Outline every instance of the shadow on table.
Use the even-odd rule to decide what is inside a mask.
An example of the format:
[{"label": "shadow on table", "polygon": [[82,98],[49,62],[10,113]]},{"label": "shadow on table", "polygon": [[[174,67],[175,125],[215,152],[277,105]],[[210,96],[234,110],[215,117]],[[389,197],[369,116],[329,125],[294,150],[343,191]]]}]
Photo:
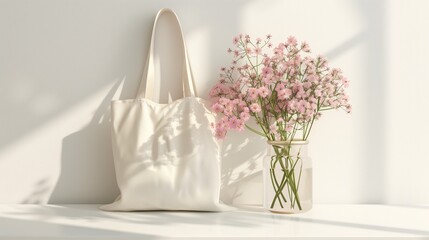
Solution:
[{"label": "shadow on table", "polygon": [[407,208],[420,209],[424,209],[429,210],[429,205],[390,205],[389,203],[389,206],[403,208]]},{"label": "shadow on table", "polygon": [[369,224],[354,223],[337,221],[318,219],[310,218],[312,219],[297,217],[293,217],[295,218],[288,218],[287,221],[298,222],[311,223],[328,225],[332,225],[345,227],[362,229],[378,231],[387,232],[397,233],[410,234],[418,236],[429,236],[429,231],[422,230],[416,229],[402,228],[385,226]]},{"label": "shadow on table", "polygon": [[[136,225],[159,225],[167,226],[188,224],[192,224],[198,227],[198,225],[221,226],[231,226],[245,228],[249,228],[260,227],[268,224],[273,226],[283,222],[281,221],[339,226],[343,227],[387,232],[407,234],[419,236],[429,236],[429,231],[424,230],[368,224],[319,219],[296,215],[291,215],[271,214],[256,206],[245,208],[245,211],[217,212],[203,212],[196,215],[196,212],[174,211],[157,211],[135,212],[104,212],[97,209],[98,205],[64,205],[60,206],[54,206],[47,208],[42,208],[35,206],[33,213],[40,217],[37,222],[47,222],[53,217],[58,218],[58,216],[69,219],[90,222],[102,221],[108,219]],[[6,213],[16,215],[28,215],[30,211],[26,210],[25,212],[19,212],[17,211]],[[9,225],[12,226],[22,226],[27,223],[25,222],[15,222],[19,225]],[[73,227],[66,227],[64,228],[71,231]],[[93,231],[84,228],[81,231]],[[1,227],[8,226],[2,223]],[[41,225],[42,228],[48,225]],[[295,226],[291,224],[291,229]]]},{"label": "shadow on table", "polygon": [[[154,239],[159,238],[156,236],[145,234],[125,232],[114,230],[100,229],[83,226],[75,226],[64,224],[60,224],[53,221],[51,222],[45,222],[37,220],[30,220],[16,219],[0,217],[0,239],[6,238],[4,239],[28,239],[32,238],[43,239],[68,239],[71,237],[105,237],[109,239],[126,237],[127,240],[136,239]],[[85,225],[85,222],[81,222],[82,225]]]}]

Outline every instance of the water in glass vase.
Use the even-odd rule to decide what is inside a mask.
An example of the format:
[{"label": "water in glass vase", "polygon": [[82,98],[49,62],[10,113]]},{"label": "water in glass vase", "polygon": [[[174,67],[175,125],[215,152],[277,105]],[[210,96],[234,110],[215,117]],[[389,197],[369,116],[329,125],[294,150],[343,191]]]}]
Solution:
[{"label": "water in glass vase", "polygon": [[264,159],[264,207],[272,212],[285,213],[298,213],[307,211],[311,209],[313,204],[312,195],[312,164],[311,159],[308,155],[307,151],[308,141],[269,141],[267,156]]}]

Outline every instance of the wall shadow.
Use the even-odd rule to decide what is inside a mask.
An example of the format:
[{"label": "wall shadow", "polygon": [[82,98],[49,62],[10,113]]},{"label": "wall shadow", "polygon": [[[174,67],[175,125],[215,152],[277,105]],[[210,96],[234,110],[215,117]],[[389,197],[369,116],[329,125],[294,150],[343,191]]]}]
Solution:
[{"label": "wall shadow", "polygon": [[361,157],[366,160],[361,164],[361,170],[365,176],[361,180],[361,186],[359,190],[361,197],[361,203],[386,203],[386,167],[387,162],[386,155],[387,148],[386,143],[386,128],[387,124],[386,111],[387,98],[386,87],[388,83],[386,76],[387,67],[385,62],[387,48],[386,43],[386,28],[390,26],[386,21],[388,6],[388,1],[383,0],[375,2],[370,0],[359,1],[354,1],[356,7],[362,15],[366,16],[366,28],[364,33],[365,39],[365,47],[369,54],[366,58],[366,63],[365,67],[367,75],[367,80],[365,83],[366,94],[361,105],[367,107],[366,114],[366,118],[361,129],[365,129],[365,137],[362,138],[361,147],[363,149]]},{"label": "wall shadow", "polygon": [[21,201],[21,203],[26,204],[42,204],[46,202],[47,196],[48,198],[52,191],[52,185],[51,180],[52,179],[44,178],[35,183],[31,193],[25,198]]},{"label": "wall shadow", "polygon": [[113,85],[105,97],[96,111],[90,123],[81,130],[65,137],[62,143],[62,153],[60,174],[57,182],[53,190],[48,203],[52,204],[83,203],[106,203],[112,201],[115,196],[119,193],[116,182],[111,146],[110,127],[110,103],[125,80],[124,78]]},{"label": "wall shadow", "polygon": [[227,139],[223,140],[222,163],[221,199],[225,203],[235,205],[244,203],[249,204],[261,204],[263,199],[262,168],[262,161],[266,151],[266,144],[264,139],[251,133],[233,132],[228,133]]}]

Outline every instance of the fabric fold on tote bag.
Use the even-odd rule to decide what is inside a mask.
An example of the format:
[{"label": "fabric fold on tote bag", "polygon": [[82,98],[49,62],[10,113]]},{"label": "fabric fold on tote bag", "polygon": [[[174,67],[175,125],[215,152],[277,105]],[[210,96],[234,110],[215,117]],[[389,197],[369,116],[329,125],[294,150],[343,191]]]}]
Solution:
[{"label": "fabric fold on tote bag", "polygon": [[[111,131],[114,160],[117,181],[120,191],[120,196],[112,203],[101,207],[102,210],[113,211],[171,210],[210,211],[221,211],[233,209],[219,202],[220,188],[220,146],[213,134],[213,130],[211,126],[215,119],[215,115],[211,112],[206,101],[196,96],[194,81],[180,24],[176,14],[171,9],[161,9],[156,16],[154,23],[149,51],[145,69],[136,99],[111,101]],[[162,15],[168,13],[174,16],[180,31],[184,60],[182,76],[183,98],[167,104],[156,103],[153,98],[155,76],[154,63],[154,50],[155,32],[158,20]]]}]

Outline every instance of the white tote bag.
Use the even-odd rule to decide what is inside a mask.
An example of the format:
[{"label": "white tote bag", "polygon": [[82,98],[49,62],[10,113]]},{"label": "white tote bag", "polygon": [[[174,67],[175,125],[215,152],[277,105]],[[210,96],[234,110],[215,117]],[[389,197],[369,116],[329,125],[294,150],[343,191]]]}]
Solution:
[{"label": "white tote bag", "polygon": [[[169,9],[161,9],[155,19],[148,58],[138,94],[135,99],[112,101],[111,107],[112,135],[112,143],[117,182],[120,190],[120,195],[115,202],[101,207],[101,209],[109,211],[167,210],[218,211],[231,209],[219,202],[220,186],[220,147],[212,132],[211,123],[215,121],[215,116],[209,109],[205,100],[196,97],[194,84],[185,44],[179,21],[175,13]],[[184,97],[169,104],[160,104],[153,101],[154,75],[154,48],[155,32],[158,20],[165,12],[174,15],[180,30],[184,56],[184,60],[182,80]]]}]

